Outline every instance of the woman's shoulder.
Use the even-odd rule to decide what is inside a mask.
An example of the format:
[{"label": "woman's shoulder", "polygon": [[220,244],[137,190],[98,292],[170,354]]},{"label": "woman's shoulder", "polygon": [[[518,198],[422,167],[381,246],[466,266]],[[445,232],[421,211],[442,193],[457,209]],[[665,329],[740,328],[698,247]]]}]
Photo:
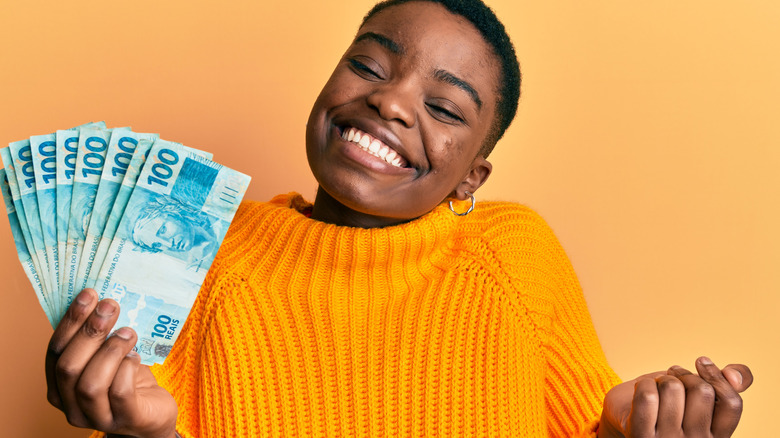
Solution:
[{"label": "woman's shoulder", "polygon": [[471,242],[469,246],[478,245],[483,249],[479,252],[485,255],[489,252],[491,261],[505,271],[514,271],[534,266],[538,269],[546,271],[565,269],[567,261],[560,243],[549,225],[540,214],[528,206],[512,202],[489,201],[477,204],[473,212],[465,217],[461,229],[464,237]]},{"label": "woman's shoulder", "polygon": [[482,236],[489,241],[494,239],[543,237],[548,239],[552,232],[550,227],[540,214],[528,206],[514,202],[502,201],[484,201],[477,204],[473,212],[463,217],[465,226],[479,231]]}]

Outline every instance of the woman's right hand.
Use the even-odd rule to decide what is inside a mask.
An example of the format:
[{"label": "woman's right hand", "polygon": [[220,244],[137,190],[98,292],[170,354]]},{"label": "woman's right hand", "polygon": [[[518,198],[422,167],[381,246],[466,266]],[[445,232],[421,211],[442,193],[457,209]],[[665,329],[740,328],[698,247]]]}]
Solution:
[{"label": "woman's right hand", "polygon": [[111,299],[98,300],[97,293],[91,289],[85,289],[77,296],[56,329],[49,343],[45,365],[48,390],[48,399],[51,404],[64,412],[70,424],[77,427],[91,428],[113,434],[119,434],[145,438],[174,438],[177,407],[172,395],[158,385],[148,366],[140,365],[140,356],[132,350],[137,338],[135,331],[126,327],[121,328],[107,338],[118,317],[119,305]]}]

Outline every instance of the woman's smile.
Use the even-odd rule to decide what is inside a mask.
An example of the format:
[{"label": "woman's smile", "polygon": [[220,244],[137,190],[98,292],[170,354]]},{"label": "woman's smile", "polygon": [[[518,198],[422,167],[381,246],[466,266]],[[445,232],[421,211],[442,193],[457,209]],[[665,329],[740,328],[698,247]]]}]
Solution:
[{"label": "woman's smile", "polygon": [[334,126],[331,136],[333,147],[339,148],[343,155],[352,162],[369,169],[373,173],[390,175],[414,177],[417,171],[410,162],[399,138],[391,131],[382,127],[381,124],[372,121],[354,120]]},{"label": "woman's smile", "polygon": [[394,167],[401,168],[407,167],[407,160],[396,151],[389,147],[378,139],[371,136],[371,135],[356,128],[349,128],[342,131],[341,139],[354,143],[364,151],[374,156],[383,160]]}]

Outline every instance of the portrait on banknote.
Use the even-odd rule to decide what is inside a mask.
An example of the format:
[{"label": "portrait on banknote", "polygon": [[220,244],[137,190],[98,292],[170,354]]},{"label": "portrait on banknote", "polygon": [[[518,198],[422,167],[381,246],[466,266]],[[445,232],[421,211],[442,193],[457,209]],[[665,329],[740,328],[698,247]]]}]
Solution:
[{"label": "portrait on banknote", "polygon": [[191,208],[171,196],[156,195],[150,192],[150,198],[135,218],[131,234],[134,243],[139,250],[155,253],[165,251],[175,256],[185,256],[189,268],[198,269],[199,265],[204,262],[209,264],[216,254],[217,247],[217,237],[214,232],[214,228],[218,221],[205,213]]}]

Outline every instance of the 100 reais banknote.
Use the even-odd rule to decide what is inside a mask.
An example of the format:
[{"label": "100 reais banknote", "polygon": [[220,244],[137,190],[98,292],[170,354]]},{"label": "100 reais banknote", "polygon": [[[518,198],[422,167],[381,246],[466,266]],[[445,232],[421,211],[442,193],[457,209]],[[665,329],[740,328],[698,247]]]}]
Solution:
[{"label": "100 reais banknote", "polygon": [[139,340],[135,347],[145,364],[162,363],[177,338],[250,181],[250,177],[211,161],[211,154],[160,138],[157,134],[135,133],[129,128],[107,129],[104,122],[96,122],[16,141],[1,149],[0,185],[18,257],[46,316],[53,327],[58,324],[76,294],[86,287],[96,288],[102,298],[113,298],[119,302],[121,310],[116,327],[127,326],[137,331]]}]

